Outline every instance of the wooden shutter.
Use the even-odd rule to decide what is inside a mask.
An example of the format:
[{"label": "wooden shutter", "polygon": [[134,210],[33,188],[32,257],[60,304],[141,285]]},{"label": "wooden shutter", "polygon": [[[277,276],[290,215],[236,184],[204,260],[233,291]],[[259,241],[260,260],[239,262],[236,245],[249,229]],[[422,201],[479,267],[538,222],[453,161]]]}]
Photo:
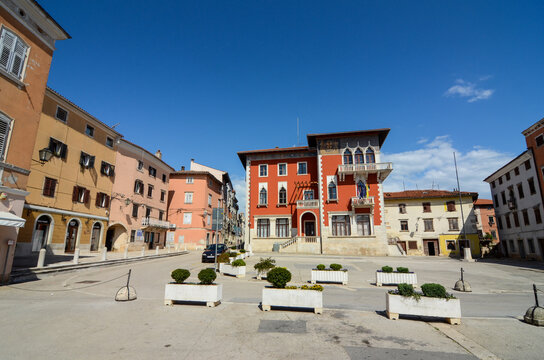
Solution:
[{"label": "wooden shutter", "polygon": [[73,188],[72,200],[73,202],[77,202],[78,200],[78,192],[79,194],[78,188],[79,187],[75,186]]},{"label": "wooden shutter", "polygon": [[110,196],[105,194],[104,193],[105,199],[104,207],[106,208],[109,208],[110,198]]},{"label": "wooden shutter", "polygon": [[85,166],[85,160],[86,154],[83,152],[81,152],[80,158],[80,162],[79,162],[81,166]]},{"label": "wooden shutter", "polygon": [[43,195],[48,196],[50,196],[50,185],[51,187],[50,179],[46,177],[44,181]]},{"label": "wooden shutter", "polygon": [[27,47],[20,39],[17,39],[14,50],[13,58],[10,72],[18,78],[21,78]]},{"label": "wooden shutter", "polygon": [[11,121],[7,118],[0,114],[0,161],[3,161],[5,158],[5,150],[6,144],[8,137],[10,126]]},{"label": "wooden shutter", "polygon": [[65,159],[67,154],[67,146],[66,144],[62,144],[62,148],[60,156],[63,159]]},{"label": "wooden shutter", "polygon": [[0,39],[1,50],[0,57],[0,66],[6,70],[8,70],[8,66],[10,55],[16,41],[16,39],[14,35],[4,30]]},{"label": "wooden shutter", "polygon": [[115,173],[115,166],[111,165],[109,165],[110,169],[110,174],[108,175],[113,177]]},{"label": "wooden shutter", "polygon": [[95,206],[100,207],[101,207],[101,200],[100,202],[102,195],[103,194],[99,192],[96,197]]},{"label": "wooden shutter", "polygon": [[83,190],[85,191],[84,194],[84,203],[87,204],[88,204],[88,203],[90,199],[90,190]]},{"label": "wooden shutter", "polygon": [[94,167],[95,160],[95,156],[90,156],[89,167],[90,168]]},{"label": "wooden shutter", "polygon": [[138,180],[136,180],[134,184],[134,193],[138,193],[137,188],[138,184]]}]

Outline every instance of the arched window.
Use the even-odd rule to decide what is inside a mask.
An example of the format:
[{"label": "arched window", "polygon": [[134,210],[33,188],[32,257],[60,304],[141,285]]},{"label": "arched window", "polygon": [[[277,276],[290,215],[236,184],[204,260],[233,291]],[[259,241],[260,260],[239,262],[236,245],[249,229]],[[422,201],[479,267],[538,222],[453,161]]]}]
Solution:
[{"label": "arched window", "polygon": [[259,204],[262,205],[266,205],[267,203],[267,190],[264,188],[262,188],[259,193]]},{"label": "arched window", "polygon": [[362,150],[358,148],[355,152],[355,164],[363,164],[364,162],[364,158]]},{"label": "arched window", "polygon": [[344,164],[353,164],[353,157],[351,152],[347,149],[344,152],[343,158],[344,160]]},{"label": "arched window", "polygon": [[287,204],[287,193],[286,189],[282,186],[282,187],[279,191],[279,204]]},{"label": "arched window", "polygon": [[375,163],[375,156],[374,151],[370,148],[369,147],[366,151],[366,163]]},{"label": "arched window", "polygon": [[367,192],[366,185],[362,180],[359,180],[357,184],[357,194],[359,198],[364,198],[367,196]]},{"label": "arched window", "polygon": [[328,199],[331,200],[337,200],[337,189],[336,184],[332,181],[331,181],[328,186]]},{"label": "arched window", "polygon": [[1,51],[0,62],[0,68],[22,81],[23,75],[23,67],[27,53],[28,47],[16,34],[2,27],[0,35],[0,47]]}]

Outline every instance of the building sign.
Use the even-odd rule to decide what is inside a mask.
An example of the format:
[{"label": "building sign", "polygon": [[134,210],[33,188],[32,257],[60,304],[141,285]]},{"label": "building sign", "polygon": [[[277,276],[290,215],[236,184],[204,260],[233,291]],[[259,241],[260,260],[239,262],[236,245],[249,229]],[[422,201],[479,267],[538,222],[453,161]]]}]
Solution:
[{"label": "building sign", "polygon": [[166,243],[169,244],[174,244],[174,242],[175,236],[174,238],[175,233],[173,232],[167,232]]},{"label": "building sign", "polygon": [[319,148],[320,154],[337,154],[338,152],[339,146],[339,142],[338,140],[326,139],[328,140],[323,140],[319,141]]},{"label": "building sign", "polygon": [[141,230],[137,230],[136,235],[136,241],[143,241],[143,231]]},{"label": "building sign", "polygon": [[212,218],[212,230],[217,231],[221,231],[223,227],[223,216],[224,216],[222,208],[215,208],[213,209]]}]

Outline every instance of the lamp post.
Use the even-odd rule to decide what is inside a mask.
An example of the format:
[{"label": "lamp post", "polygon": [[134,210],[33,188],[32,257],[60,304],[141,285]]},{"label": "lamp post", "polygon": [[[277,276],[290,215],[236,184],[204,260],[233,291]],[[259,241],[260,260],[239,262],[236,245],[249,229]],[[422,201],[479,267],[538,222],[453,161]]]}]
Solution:
[{"label": "lamp post", "polygon": [[42,164],[49,161],[53,155],[53,152],[48,148],[44,148],[40,150],[39,151],[39,157],[41,163],[42,161]]}]

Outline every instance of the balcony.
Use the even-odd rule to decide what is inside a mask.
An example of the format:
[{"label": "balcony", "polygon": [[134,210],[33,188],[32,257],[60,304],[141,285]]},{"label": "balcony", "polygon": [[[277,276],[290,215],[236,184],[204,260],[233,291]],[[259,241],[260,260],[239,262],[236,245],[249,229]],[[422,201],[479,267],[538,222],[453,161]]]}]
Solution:
[{"label": "balcony", "polygon": [[160,220],[152,218],[147,217],[142,219],[142,227],[145,228],[169,229],[175,229],[177,225],[173,224],[172,224],[167,221]]},{"label": "balcony", "polygon": [[373,208],[375,203],[374,202],[374,197],[362,198],[356,197],[352,197],[351,200],[351,204],[352,208]]},{"label": "balcony", "polygon": [[392,170],[392,165],[391,161],[386,163],[378,163],[356,164],[343,164],[338,166],[338,173],[341,180],[345,180],[345,175],[362,175],[366,176],[369,174],[377,174],[379,180],[381,181],[385,180]]},{"label": "balcony", "polygon": [[315,209],[319,208],[319,200],[313,199],[311,200],[298,200],[297,203],[297,208],[302,209]]}]

